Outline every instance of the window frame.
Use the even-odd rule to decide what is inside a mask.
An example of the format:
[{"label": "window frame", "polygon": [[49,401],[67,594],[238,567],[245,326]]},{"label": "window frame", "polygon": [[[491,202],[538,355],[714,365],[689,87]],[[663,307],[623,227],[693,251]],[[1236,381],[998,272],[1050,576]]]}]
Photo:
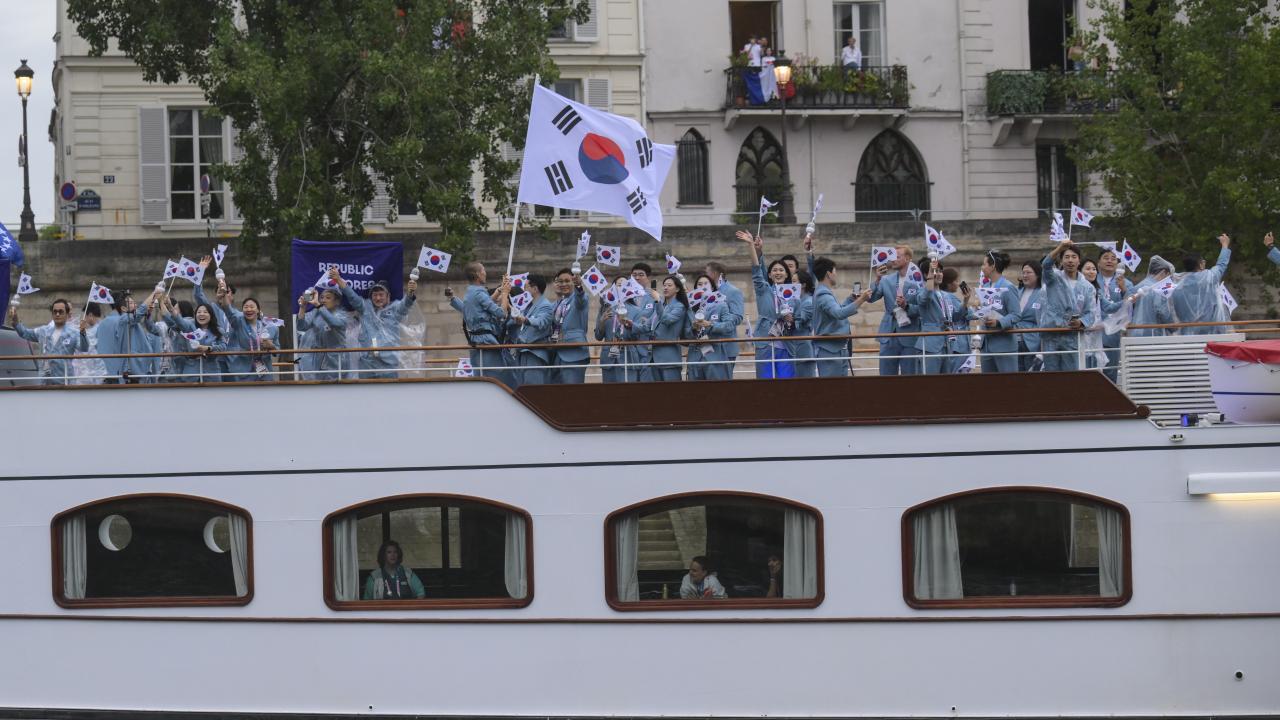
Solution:
[{"label": "window frame", "polygon": [[[1038,486],[993,486],[957,492],[925,501],[904,510],[901,522],[902,591],[905,604],[916,609],[983,609],[1121,607],[1131,600],[1133,591],[1132,572],[1132,535],[1130,514],[1125,506],[1113,500],[1090,494],[1056,487]],[[1113,597],[1066,595],[1011,596],[981,596],[946,599],[921,599],[914,596],[914,548],[913,515],[929,508],[976,496],[1005,494],[1032,494],[1059,498],[1067,501],[1078,500],[1109,508],[1119,513],[1124,534],[1123,565],[1124,590],[1121,595]]]},{"label": "window frame", "polygon": [[[677,199],[676,208],[702,208],[713,207],[712,196],[710,140],[694,126],[690,126],[676,139]],[[682,181],[685,175],[681,162],[683,149],[696,144],[702,154],[699,172],[702,181],[700,191],[702,202],[687,202],[683,200],[685,193],[685,185]],[[696,139],[686,140],[690,134],[696,135]]]},{"label": "window frame", "polygon": [[[535,594],[533,517],[527,510],[501,502],[476,496],[450,493],[408,493],[375,498],[343,507],[326,515],[321,523],[322,547],[322,579],[323,595],[326,606],[335,611],[373,611],[519,609],[531,604]],[[341,601],[336,599],[334,591],[334,570],[332,522],[345,515],[368,507],[415,500],[466,503],[486,506],[496,510],[521,516],[525,522],[525,559],[526,593],[524,598],[458,598],[395,600],[359,600]]]},{"label": "window frame", "polygon": [[[208,223],[220,225],[236,222],[231,190],[227,182],[222,179],[222,189],[213,192],[222,196],[223,213],[221,218],[202,217],[199,185],[200,167],[207,165],[231,165],[232,137],[230,117],[219,118],[220,128],[219,137],[223,158],[219,163],[205,163],[200,156],[200,140],[211,138],[200,133],[200,118],[205,112],[215,109],[211,106],[179,105],[165,106],[166,196],[168,204],[168,223],[202,225]],[[193,163],[181,163],[182,167],[192,166],[193,170],[193,188],[194,218],[174,218],[174,192],[186,195],[187,191],[173,191],[173,172],[176,165],[172,156],[172,147],[175,137],[170,130],[171,112],[192,112],[192,136],[178,136],[193,143]]]},{"label": "window frame", "polygon": [[[605,599],[610,608],[618,612],[657,611],[727,611],[769,609],[812,609],[821,605],[825,598],[825,566],[824,521],[822,513],[815,507],[785,497],[742,491],[714,490],[688,492],[659,496],[628,505],[610,512],[604,519],[604,580]],[[728,598],[717,601],[672,599],[625,602],[618,599],[616,575],[617,571],[615,519],[647,507],[656,511],[689,505],[688,500],[723,498],[753,500],[808,512],[815,517],[815,560],[817,565],[816,591],[814,597],[793,599],[775,598]]]},{"label": "window frame", "polygon": [[[245,606],[253,600],[255,592],[253,535],[254,519],[247,509],[218,500],[202,496],[174,493],[134,493],[107,497],[81,504],[56,514],[50,521],[52,586],[53,598],[57,606],[67,609]],[[64,520],[94,507],[122,501],[155,499],[178,500],[205,504],[242,515],[246,520],[247,561],[245,568],[247,593],[243,596],[168,596],[70,599],[65,596],[62,561],[63,554],[61,524]]]},{"label": "window frame", "polygon": [[[886,3],[882,0],[836,0],[832,3],[834,40],[835,44],[833,63],[839,66],[842,49],[846,43],[842,38],[851,33],[857,33],[859,49],[863,51],[862,69],[874,67],[889,67],[887,45]],[[879,37],[880,51],[876,57],[880,64],[874,65],[868,61],[868,56],[865,50],[865,38],[861,27],[845,29],[838,26],[836,22],[839,11],[839,6],[859,6],[861,5],[876,5],[879,9],[879,21],[878,26],[874,31]],[[860,17],[861,9],[857,7],[856,12]]]}]

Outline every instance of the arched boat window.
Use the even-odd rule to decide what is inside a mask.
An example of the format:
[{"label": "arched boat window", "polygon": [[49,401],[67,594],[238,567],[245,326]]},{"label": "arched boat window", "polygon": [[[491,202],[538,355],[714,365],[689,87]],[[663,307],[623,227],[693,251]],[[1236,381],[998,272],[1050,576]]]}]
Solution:
[{"label": "arched boat window", "polygon": [[532,517],[521,509],[483,499],[452,495],[403,495],[371,501],[337,511],[324,520],[324,574],[325,602],[335,610],[380,610],[525,607],[532,601]]},{"label": "arched boat window", "polygon": [[133,607],[248,604],[252,596],[252,520],[245,510],[209,499],[177,495],[133,495],[102,500],[63,512],[52,521],[53,592],[56,603],[64,607]]},{"label": "arched boat window", "polygon": [[1039,607],[1118,606],[1126,603],[1132,595],[1129,514],[1124,507],[1102,498],[1055,489],[1019,487],[986,489],[947,496],[909,509],[902,518],[904,598],[912,607]]},{"label": "arched boat window", "polygon": [[822,516],[813,508],[781,498],[744,493],[715,492],[667,496],[617,510],[605,520],[606,600],[616,610],[662,610],[769,608],[811,608],[819,605],[823,597]]}]

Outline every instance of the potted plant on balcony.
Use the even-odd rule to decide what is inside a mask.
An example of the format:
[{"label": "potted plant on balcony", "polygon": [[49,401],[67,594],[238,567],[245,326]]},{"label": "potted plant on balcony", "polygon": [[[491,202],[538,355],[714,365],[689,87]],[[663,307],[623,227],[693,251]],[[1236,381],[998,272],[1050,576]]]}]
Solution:
[{"label": "potted plant on balcony", "polygon": [[818,74],[818,89],[822,96],[819,100],[826,104],[840,104],[844,86],[844,74],[843,69],[837,66],[826,66],[819,69]]},{"label": "potted plant on balcony", "polygon": [[876,105],[881,91],[881,84],[879,76],[872,72],[863,71],[849,72],[845,85],[844,90],[847,95],[854,95],[853,102],[859,105]]},{"label": "potted plant on balcony", "polygon": [[907,107],[909,103],[909,95],[910,87],[906,65],[892,65],[890,73],[890,85],[888,89],[889,99],[893,107]]},{"label": "potted plant on balcony", "polygon": [[734,99],[734,106],[738,108],[746,107],[746,82],[743,76],[749,65],[749,57],[747,53],[731,53],[728,57],[730,65],[728,72],[730,76],[730,85]]}]

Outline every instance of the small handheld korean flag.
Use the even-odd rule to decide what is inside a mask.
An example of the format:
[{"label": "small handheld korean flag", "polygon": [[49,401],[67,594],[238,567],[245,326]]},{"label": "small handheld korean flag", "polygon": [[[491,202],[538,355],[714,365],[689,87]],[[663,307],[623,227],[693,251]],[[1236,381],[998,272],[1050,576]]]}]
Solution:
[{"label": "small handheld korean flag", "polygon": [[975,353],[970,353],[966,359],[959,367],[956,371],[958,373],[968,373],[974,370],[977,365],[977,357]]},{"label": "small handheld korean flag", "polygon": [[214,249],[212,254],[217,268],[220,268],[226,252],[228,245],[224,244],[219,244]]},{"label": "small handheld korean flag", "polygon": [[512,290],[523,292],[525,284],[528,280],[529,273],[527,272],[510,276],[510,282]]},{"label": "small handheld korean flag", "polygon": [[1169,277],[1154,286],[1153,290],[1165,298],[1170,298],[1177,284],[1173,277]]},{"label": "small handheld korean flag", "polygon": [[597,296],[610,285],[605,275],[596,266],[592,266],[583,274],[582,278],[588,290],[593,296]]},{"label": "small handheld korean flag", "polygon": [[926,248],[929,253],[936,253],[937,258],[943,258],[955,252],[956,248],[947,240],[943,234],[930,226],[925,224],[925,232]]},{"label": "small handheld korean flag", "polygon": [[198,285],[202,283],[204,272],[204,268],[197,263],[183,257],[180,261],[180,272],[179,277],[189,281],[194,285]]},{"label": "small handheld korean flag", "polygon": [[621,255],[620,254],[620,247],[616,246],[606,246],[597,244],[596,249],[596,261],[599,263],[616,267],[620,266]]},{"label": "small handheld korean flag", "polygon": [[447,253],[428,247],[424,245],[421,250],[418,261],[417,266],[442,273],[447,272],[451,261],[451,254]]},{"label": "small handheld korean flag", "polygon": [[627,278],[627,280],[623,285],[623,297],[624,301],[629,300],[633,298],[646,296],[649,290],[633,278]]},{"label": "small handheld korean flag", "polygon": [[1229,291],[1225,284],[1220,283],[1218,287],[1220,298],[1226,308],[1228,315],[1232,314],[1238,306],[1237,302]]},{"label": "small handheld korean flag", "polygon": [[202,344],[207,335],[207,331],[197,328],[196,330],[188,332],[183,332],[182,335],[190,344],[191,350]]},{"label": "small handheld korean flag", "polygon": [[646,135],[644,128],[634,120],[598,110],[568,99],[536,84],[533,92],[517,200],[522,203],[606,213],[618,216],[660,241],[662,233],[662,215],[658,199],[676,154],[674,145],[654,144]]},{"label": "small handheld korean flag", "polygon": [[809,224],[812,225],[816,223],[816,219],[822,207],[824,195],[819,193],[813,209]]},{"label": "small handheld korean flag", "polygon": [[511,296],[510,301],[514,311],[518,314],[523,315],[526,310],[533,302],[533,298],[531,294],[527,292],[523,292],[519,294]]},{"label": "small handheld korean flag", "polygon": [[710,299],[713,293],[707,290],[696,288],[689,292],[687,296],[691,307],[696,308],[706,304]]},{"label": "small handheld korean flag", "polygon": [[668,274],[677,274],[681,268],[682,264],[678,258],[670,254],[666,254],[666,266]]},{"label": "small handheld korean flag", "polygon": [[167,261],[163,276],[165,280],[178,277],[180,275],[181,267],[179,263],[170,259]]},{"label": "small handheld korean flag", "polygon": [[31,276],[21,272],[18,285],[15,292],[20,295],[28,295],[39,291],[39,288],[33,287],[33,280]]},{"label": "small handheld korean flag", "polygon": [[1084,209],[1072,204],[1070,222],[1072,226],[1077,226],[1089,227],[1094,216]]},{"label": "small handheld korean flag", "polygon": [[114,304],[114,299],[110,290],[106,287],[93,282],[90,289],[88,301],[92,303],[110,304]]},{"label": "small handheld korean flag", "polygon": [[1126,239],[1123,244],[1119,254],[1119,258],[1129,272],[1135,272],[1140,264],[1142,259],[1140,255],[1130,246]]},{"label": "small handheld korean flag", "polygon": [[616,284],[603,291],[600,296],[601,300],[611,306],[616,306],[624,302],[621,290]]},{"label": "small handheld korean flag", "polygon": [[336,292],[340,290],[337,281],[330,278],[328,273],[326,270],[314,284],[314,287],[322,290],[332,290]]},{"label": "small handheld korean flag", "polygon": [[1064,227],[1064,222],[1061,213],[1054,212],[1050,232],[1050,242],[1064,242],[1069,240],[1069,236]]},{"label": "small handheld korean flag", "polygon": [[907,278],[912,281],[918,283],[924,283],[924,278],[923,274],[917,265],[913,262],[908,264],[907,273]]},{"label": "small handheld korean flag", "polygon": [[871,253],[871,267],[874,268],[884,265],[897,259],[896,249],[892,247],[877,246],[873,246]]},{"label": "small handheld korean flag", "polygon": [[787,283],[774,286],[775,295],[779,301],[785,305],[792,306],[800,299],[802,286],[799,284]]},{"label": "small handheld korean flag", "polygon": [[760,201],[758,218],[762,220],[767,215],[771,212],[771,208],[775,207],[780,203],[771,201],[762,195]]},{"label": "small handheld korean flag", "polygon": [[285,321],[281,318],[269,316],[262,316],[262,323],[269,327],[275,327],[279,328],[284,327]]},{"label": "small handheld korean flag", "polygon": [[468,359],[463,358],[459,360],[454,373],[454,377],[474,377],[474,369]]},{"label": "small handheld korean flag", "polygon": [[575,258],[575,260],[579,260],[588,253],[591,240],[591,236],[589,232],[584,230],[578,241]]}]

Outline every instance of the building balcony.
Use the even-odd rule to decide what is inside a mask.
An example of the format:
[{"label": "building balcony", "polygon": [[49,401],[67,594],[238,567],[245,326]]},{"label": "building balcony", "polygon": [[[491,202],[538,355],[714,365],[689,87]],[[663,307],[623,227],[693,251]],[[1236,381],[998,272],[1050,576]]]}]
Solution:
[{"label": "building balcony", "polygon": [[1090,97],[1074,92],[1070,86],[1071,74],[1054,71],[1022,70],[999,70],[988,73],[986,86],[988,114],[994,116],[1040,116],[1079,115],[1116,111],[1118,100],[1114,97]]},{"label": "building balcony", "polygon": [[[850,70],[834,65],[795,65],[787,91],[786,106],[793,125],[800,128],[810,117],[835,116],[843,118],[847,130],[862,116],[881,116],[888,121],[899,122],[910,105],[910,84],[906,67],[901,65]],[[782,107],[779,98],[763,99],[759,85],[752,76],[760,72],[758,68],[734,67],[725,70],[726,93],[724,102],[726,128],[731,128],[738,117],[745,115],[774,115],[780,113]]]}]

